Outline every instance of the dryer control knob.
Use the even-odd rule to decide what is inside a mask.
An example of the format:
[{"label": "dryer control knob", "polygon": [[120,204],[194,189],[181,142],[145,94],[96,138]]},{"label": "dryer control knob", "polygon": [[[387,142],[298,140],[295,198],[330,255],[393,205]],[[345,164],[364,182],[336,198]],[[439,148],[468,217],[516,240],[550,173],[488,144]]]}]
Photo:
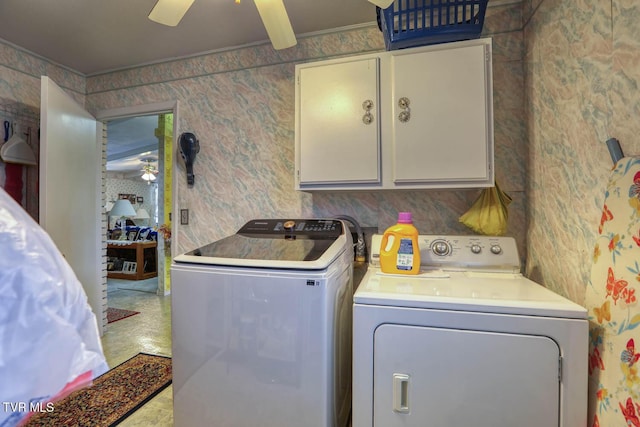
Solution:
[{"label": "dryer control knob", "polygon": [[450,252],[450,247],[446,241],[441,240],[437,240],[432,243],[431,248],[434,254],[440,256],[445,256],[449,254]]},{"label": "dryer control knob", "polygon": [[482,250],[481,246],[477,244],[473,244],[470,249],[471,249],[471,252],[475,254],[480,254]]},{"label": "dryer control knob", "polygon": [[502,253],[502,249],[501,248],[499,245],[492,245],[491,248],[491,252],[496,255],[498,255]]}]

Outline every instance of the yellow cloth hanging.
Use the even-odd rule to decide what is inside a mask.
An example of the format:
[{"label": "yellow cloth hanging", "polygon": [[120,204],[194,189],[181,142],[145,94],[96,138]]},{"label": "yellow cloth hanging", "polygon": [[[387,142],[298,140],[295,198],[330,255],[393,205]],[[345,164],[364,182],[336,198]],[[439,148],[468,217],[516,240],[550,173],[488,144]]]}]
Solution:
[{"label": "yellow cloth hanging", "polygon": [[500,190],[497,181],[494,187],[484,189],[479,196],[474,202],[471,208],[459,218],[459,221],[479,234],[498,236],[506,234],[508,222],[508,206],[512,200],[510,196]]}]

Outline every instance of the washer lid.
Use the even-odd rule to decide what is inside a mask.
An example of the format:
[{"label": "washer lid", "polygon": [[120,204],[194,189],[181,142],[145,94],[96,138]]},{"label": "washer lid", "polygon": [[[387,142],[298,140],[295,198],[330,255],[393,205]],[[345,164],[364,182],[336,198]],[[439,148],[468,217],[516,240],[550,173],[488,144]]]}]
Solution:
[{"label": "washer lid", "polygon": [[235,234],[176,257],[175,261],[179,263],[190,263],[216,265],[298,269],[324,269],[347,247],[347,239],[351,240],[351,234],[345,233],[342,221],[327,219],[297,219],[293,220],[273,219],[260,219],[249,221]]},{"label": "washer lid", "polygon": [[587,310],[579,305],[530,280],[519,274],[507,273],[492,273],[472,271],[457,272],[437,270],[432,270],[418,276],[409,276],[389,275],[381,273],[379,269],[370,267],[353,297],[356,304],[435,309],[552,317],[587,319]]}]

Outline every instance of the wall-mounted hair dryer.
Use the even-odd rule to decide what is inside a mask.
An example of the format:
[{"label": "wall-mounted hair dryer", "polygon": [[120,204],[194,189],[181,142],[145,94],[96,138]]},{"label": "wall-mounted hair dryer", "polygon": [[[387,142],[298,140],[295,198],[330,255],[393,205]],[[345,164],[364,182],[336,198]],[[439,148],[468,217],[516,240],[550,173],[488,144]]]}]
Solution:
[{"label": "wall-mounted hair dryer", "polygon": [[200,149],[199,142],[194,133],[186,132],[181,134],[179,141],[179,147],[180,153],[185,162],[187,173],[187,182],[190,187],[194,184],[193,164],[195,160],[196,156]]}]

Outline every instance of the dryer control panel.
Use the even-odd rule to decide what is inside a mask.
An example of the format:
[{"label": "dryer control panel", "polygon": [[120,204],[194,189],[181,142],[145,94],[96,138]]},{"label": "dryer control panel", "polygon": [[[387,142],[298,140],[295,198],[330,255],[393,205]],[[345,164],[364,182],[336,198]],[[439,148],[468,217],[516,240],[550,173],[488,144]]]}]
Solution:
[{"label": "dryer control panel", "polygon": [[[420,235],[418,241],[422,266],[427,267],[451,270],[474,270],[508,272],[519,273],[521,268],[516,242],[513,237],[505,237],[483,236]],[[374,266],[379,266],[379,258],[382,235],[375,234],[372,238],[370,263]]]}]

